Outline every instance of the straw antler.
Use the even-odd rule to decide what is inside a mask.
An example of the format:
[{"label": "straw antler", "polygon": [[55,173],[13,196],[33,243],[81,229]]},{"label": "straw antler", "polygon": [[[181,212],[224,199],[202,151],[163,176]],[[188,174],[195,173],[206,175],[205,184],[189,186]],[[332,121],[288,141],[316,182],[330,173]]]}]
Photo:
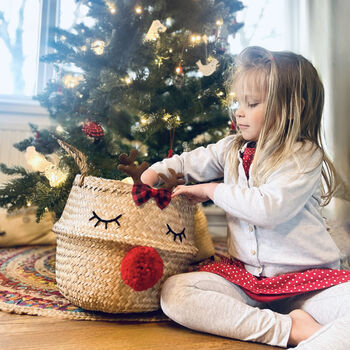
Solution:
[{"label": "straw antler", "polygon": [[185,184],[185,182],[183,178],[184,177],[183,174],[179,173],[176,173],[174,169],[169,168],[168,170],[170,174],[169,178],[165,175],[160,173],[161,174],[158,174],[160,178],[164,181],[164,186],[163,184],[162,188],[172,191],[172,189],[178,185]]},{"label": "straw antler", "polygon": [[72,156],[79,168],[81,174],[80,181],[79,185],[82,186],[85,177],[88,173],[89,172],[89,168],[87,164],[87,161],[86,157],[83,153],[73,146],[60,139],[53,135],[53,136],[59,144],[68,154]]},{"label": "straw antler", "polygon": [[128,157],[128,155],[124,153],[119,156],[119,160],[121,164],[117,166],[119,170],[124,172],[130,176],[131,176],[134,182],[134,184],[140,184],[142,183],[141,178],[141,174],[149,167],[148,163],[144,162],[142,162],[142,164],[138,166],[134,164],[138,151],[134,149],[130,151],[130,155]]}]

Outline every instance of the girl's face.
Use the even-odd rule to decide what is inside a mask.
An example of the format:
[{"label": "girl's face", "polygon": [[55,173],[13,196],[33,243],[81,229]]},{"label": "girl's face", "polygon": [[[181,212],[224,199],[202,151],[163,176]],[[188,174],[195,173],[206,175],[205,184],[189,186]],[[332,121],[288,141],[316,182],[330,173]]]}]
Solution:
[{"label": "girl's face", "polygon": [[[235,114],[236,118],[236,122],[239,129],[243,137],[247,141],[257,141],[264,123],[264,119],[266,108],[265,94],[261,90],[263,89],[258,89],[256,83],[250,84],[242,81],[239,85],[241,88],[237,94],[237,101],[239,106]],[[248,78],[247,76],[244,80],[245,80]]]}]

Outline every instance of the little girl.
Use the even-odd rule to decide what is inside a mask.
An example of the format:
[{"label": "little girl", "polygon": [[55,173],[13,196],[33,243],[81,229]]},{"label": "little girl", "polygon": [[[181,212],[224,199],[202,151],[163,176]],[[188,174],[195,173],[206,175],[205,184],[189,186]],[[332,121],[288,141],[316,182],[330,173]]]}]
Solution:
[{"label": "little girl", "polygon": [[[178,323],[195,330],[238,339],[303,350],[350,350],[350,271],[339,270],[339,251],[327,232],[320,211],[320,206],[328,203],[334,190],[335,182],[334,168],[322,149],[320,129],[324,100],[323,86],[313,65],[302,56],[289,52],[271,52],[259,47],[248,47],[239,56],[236,71],[230,84],[231,95],[236,96],[239,106],[235,115],[238,132],[206,147],[201,147],[155,164],[143,173],[141,180],[152,187],[159,182],[158,172],[168,174],[168,167],[184,174],[186,181],[201,182],[196,185],[178,187],[172,196],[185,195],[194,203],[211,200],[226,212],[228,227],[228,251],[231,257],[202,267],[200,271],[173,276],[164,283],[161,295],[161,306],[165,314]],[[208,182],[223,177],[224,183]]]}]

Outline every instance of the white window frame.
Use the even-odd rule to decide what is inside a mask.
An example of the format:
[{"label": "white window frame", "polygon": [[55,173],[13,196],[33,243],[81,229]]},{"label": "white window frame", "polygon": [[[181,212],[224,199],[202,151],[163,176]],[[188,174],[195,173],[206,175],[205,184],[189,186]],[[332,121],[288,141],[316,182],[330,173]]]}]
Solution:
[{"label": "white window frame", "polygon": [[[35,90],[35,94],[40,93],[45,88],[47,81],[53,77],[53,69],[52,65],[40,62],[40,58],[50,52],[50,49],[48,45],[49,39],[49,28],[57,26],[59,15],[60,0],[40,0],[40,25],[37,70],[37,80]],[[48,113],[45,109],[41,107],[38,101],[33,100],[31,96],[17,95],[0,95],[0,124],[6,123],[6,121],[10,116],[14,117],[19,115],[21,116],[26,115],[30,116],[47,117]]]}]

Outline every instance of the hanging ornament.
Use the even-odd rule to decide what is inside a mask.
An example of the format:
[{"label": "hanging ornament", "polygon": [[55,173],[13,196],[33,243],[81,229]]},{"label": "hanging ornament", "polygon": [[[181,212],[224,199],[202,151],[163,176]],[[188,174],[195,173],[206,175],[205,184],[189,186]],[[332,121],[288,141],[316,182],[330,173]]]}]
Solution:
[{"label": "hanging ornament", "polygon": [[44,172],[46,168],[52,164],[48,161],[46,159],[44,155],[36,151],[35,147],[34,146],[30,146],[26,148],[25,158],[28,165],[35,171]]},{"label": "hanging ornament", "polygon": [[[26,148],[25,158],[29,166],[35,171],[41,172],[45,174],[46,177],[49,181],[51,187],[56,187],[63,183],[68,177],[68,173],[63,172],[53,163],[47,160],[44,155],[36,151],[34,146],[30,146]],[[52,155],[52,160],[54,157]]]},{"label": "hanging ornament", "polygon": [[87,136],[93,138],[95,143],[99,142],[100,139],[104,136],[104,132],[100,124],[96,122],[88,121],[90,122],[85,123],[82,128],[82,132]]},{"label": "hanging ornament", "polygon": [[214,73],[214,72],[216,69],[218,64],[218,60],[214,58],[212,58],[208,64],[204,65],[202,63],[199,59],[196,63],[196,64],[198,67],[200,72],[205,76],[209,76]]},{"label": "hanging ornament", "polygon": [[154,20],[151,25],[145,37],[144,41],[154,41],[158,39],[159,37],[159,32],[165,32],[167,29],[168,28],[159,21],[160,20]]},{"label": "hanging ornament", "polygon": [[104,51],[106,45],[104,41],[100,40],[96,40],[91,44],[91,48],[93,52],[97,55],[101,55],[105,52]]}]

